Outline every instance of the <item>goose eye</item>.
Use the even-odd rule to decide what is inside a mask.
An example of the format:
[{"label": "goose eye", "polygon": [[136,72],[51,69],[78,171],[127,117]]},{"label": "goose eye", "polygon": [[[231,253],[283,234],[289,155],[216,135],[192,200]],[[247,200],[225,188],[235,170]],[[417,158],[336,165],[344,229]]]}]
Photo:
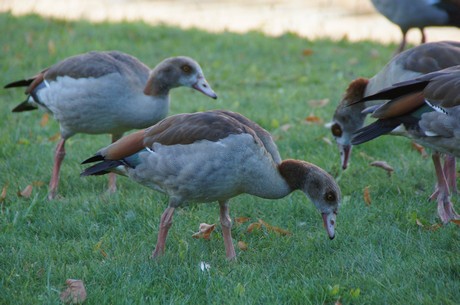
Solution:
[{"label": "goose eye", "polygon": [[183,72],[188,73],[189,73],[193,70],[192,69],[189,65],[183,65],[181,68]]},{"label": "goose eye", "polygon": [[340,126],[336,123],[331,126],[331,130],[332,134],[336,137],[341,137],[342,133],[342,130]]},{"label": "goose eye", "polygon": [[335,194],[331,191],[330,191],[326,193],[324,199],[327,201],[332,202],[336,200],[336,198]]}]

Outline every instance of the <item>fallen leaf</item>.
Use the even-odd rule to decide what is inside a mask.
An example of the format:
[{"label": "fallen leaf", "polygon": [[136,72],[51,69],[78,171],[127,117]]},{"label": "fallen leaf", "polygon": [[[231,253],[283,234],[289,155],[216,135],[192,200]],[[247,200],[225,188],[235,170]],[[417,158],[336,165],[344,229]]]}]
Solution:
[{"label": "fallen leaf", "polygon": [[236,224],[242,224],[249,221],[251,219],[248,217],[235,217],[234,221],[235,221]]},{"label": "fallen leaf", "polygon": [[56,53],[56,48],[55,44],[53,40],[49,40],[48,43],[48,53],[51,54],[51,55]]},{"label": "fallen leaf", "polygon": [[412,147],[420,153],[423,158],[427,158],[428,156],[428,155],[425,150],[424,147],[414,142],[412,142]]},{"label": "fallen leaf", "polygon": [[305,49],[302,51],[302,55],[305,56],[310,56],[315,52],[311,49]]},{"label": "fallen leaf", "polygon": [[108,255],[104,250],[103,248],[102,250],[102,243],[103,241],[101,240],[95,245],[94,250],[98,250],[101,254],[103,257],[107,257]]},{"label": "fallen leaf", "polygon": [[341,301],[340,300],[339,298],[335,303],[335,305],[342,305]]},{"label": "fallen leaf", "polygon": [[326,144],[331,145],[332,145],[332,144],[331,140],[327,137],[323,137],[322,139]]},{"label": "fallen leaf", "polygon": [[198,239],[200,238],[209,240],[210,238],[210,234],[214,231],[215,227],[215,224],[210,225],[205,223],[201,223],[199,227],[199,232],[193,234],[192,237]]},{"label": "fallen leaf", "polygon": [[49,117],[48,113],[44,113],[41,119],[40,124],[41,127],[45,127],[48,123],[49,121]]},{"label": "fallen leaf", "polygon": [[287,131],[292,127],[291,124],[285,124],[281,126],[280,129],[285,132]]},{"label": "fallen leaf", "polygon": [[9,185],[7,183],[4,187],[3,185],[2,191],[0,195],[0,202],[3,202],[6,198],[7,190]]},{"label": "fallen leaf", "polygon": [[249,233],[251,233],[253,230],[257,230],[261,228],[261,224],[259,223],[252,223],[248,226],[247,231]]},{"label": "fallen leaf", "polygon": [[436,231],[437,230],[441,227],[442,227],[442,224],[435,224],[431,225],[427,224],[423,224],[421,220],[417,219],[416,220],[416,224],[422,228],[426,230],[432,231]]},{"label": "fallen leaf", "polygon": [[359,62],[360,61],[356,58],[352,58],[348,60],[348,64],[351,65],[357,65]]},{"label": "fallen leaf", "polygon": [[388,176],[392,176],[391,175],[394,170],[386,161],[374,161],[369,164],[372,166],[373,166],[381,168],[387,171],[388,175]]},{"label": "fallen leaf", "polygon": [[41,181],[33,181],[32,184],[32,186],[39,187],[43,186],[44,184],[45,186],[45,182]]},{"label": "fallen leaf", "polygon": [[58,140],[60,137],[61,136],[59,132],[57,132],[57,133],[47,139],[51,142],[54,142]]},{"label": "fallen leaf", "polygon": [[308,101],[308,104],[310,107],[317,108],[323,107],[327,105],[328,104],[330,100],[327,98],[322,99],[312,100]]},{"label": "fallen leaf", "polygon": [[237,245],[240,250],[245,251],[248,249],[248,245],[244,242],[242,241],[238,241]]},{"label": "fallen leaf", "polygon": [[87,295],[86,290],[82,281],[80,280],[73,279],[70,279],[66,280],[67,288],[67,289],[62,292],[61,291],[60,297],[61,301],[67,304],[79,304],[83,303],[86,299]]},{"label": "fallen leaf", "polygon": [[460,226],[460,219],[452,219],[451,222],[455,223],[455,224]]},{"label": "fallen leaf", "polygon": [[27,185],[22,191],[18,191],[18,193],[17,193],[19,197],[29,198],[30,197],[32,193],[33,187],[32,185]]},{"label": "fallen leaf", "polygon": [[259,223],[265,227],[269,231],[273,231],[281,234],[282,235],[291,235],[292,233],[288,231],[278,227],[274,226],[271,225],[267,223],[261,219],[259,219]]},{"label": "fallen leaf", "polygon": [[310,123],[321,124],[323,123],[322,119],[318,117],[313,115],[310,115],[305,118],[305,121]]},{"label": "fallen leaf", "polygon": [[370,195],[369,186],[366,186],[364,189],[363,193],[364,201],[368,206],[371,204],[371,199]]},{"label": "fallen leaf", "polygon": [[380,52],[376,49],[372,49],[370,52],[370,57],[373,58],[378,58],[380,56]]}]

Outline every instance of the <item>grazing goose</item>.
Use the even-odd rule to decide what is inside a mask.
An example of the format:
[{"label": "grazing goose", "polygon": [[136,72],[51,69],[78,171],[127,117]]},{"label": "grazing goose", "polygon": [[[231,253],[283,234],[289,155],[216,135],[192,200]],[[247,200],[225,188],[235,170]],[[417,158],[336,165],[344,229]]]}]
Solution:
[{"label": "grazing goose", "polygon": [[[8,84],[4,88],[21,87],[28,87],[25,92],[28,96],[26,100],[13,109],[14,113],[42,108],[53,115],[60,125],[60,133],[61,137],[56,148],[52,176],[49,187],[49,199],[55,198],[58,189],[60,167],[65,155],[65,141],[76,133],[99,134],[108,133],[112,135],[112,142],[116,142],[127,130],[146,128],[166,117],[169,110],[169,93],[170,89],[181,86],[191,87],[215,99],[216,95],[208,84],[198,63],[187,57],[175,57],[166,59],[151,70],[136,58],[130,55],[115,50],[105,52],[92,52],[70,57],[44,70],[32,78],[18,81]],[[109,182],[109,191],[116,191],[115,175],[111,175]]]},{"label": "grazing goose", "polygon": [[367,107],[376,103],[381,103],[384,101],[367,101],[364,103],[353,104],[365,97],[373,94],[395,83],[415,78],[421,75],[457,65],[460,65],[460,42],[443,41],[441,42],[427,43],[402,52],[395,57],[378,73],[373,77],[369,79],[359,78],[351,82],[342,100],[337,107],[333,116],[333,120],[329,125],[333,136],[337,142],[341,157],[342,168],[346,169],[350,160],[352,147],[351,142],[354,133],[363,126],[366,116],[362,111]]},{"label": "grazing goose", "polygon": [[406,43],[406,33],[412,28],[418,28],[421,32],[422,36],[421,41],[422,44],[426,42],[426,36],[424,30],[425,27],[434,26],[453,26],[460,27],[460,2],[457,0],[371,0],[375,8],[384,16],[400,28],[403,36],[399,47],[397,51],[398,53],[404,50]]},{"label": "grazing goose", "polygon": [[82,163],[100,162],[86,169],[81,176],[104,174],[112,170],[127,175],[136,182],[169,195],[169,205],[161,216],[157,242],[152,259],[164,253],[166,239],[175,208],[193,202],[218,202],[220,206],[220,217],[227,259],[232,259],[236,256],[231,235],[231,219],[229,215],[229,200],[237,195],[245,193],[268,199],[275,199],[284,197],[295,190],[301,190],[315,205],[322,215],[327,232],[331,240],[335,235],[335,221],[341,199],[341,193],[339,187],[331,176],[319,167],[304,161],[290,159],[282,161],[271,135],[258,125],[240,114],[227,111],[216,110],[189,114],[181,114],[169,117],[149,128],[126,136],[102,150]]},{"label": "grazing goose", "polygon": [[[437,189],[430,199],[437,199],[438,205],[438,213],[443,222],[446,223],[453,219],[460,219],[459,215],[455,211],[449,197],[449,184],[456,183],[455,162],[454,157],[460,157],[460,65],[430,73],[409,81],[398,83],[373,95],[364,98],[361,102],[374,99],[391,99],[387,103],[369,108],[374,118],[379,119],[358,131],[352,141],[353,145],[364,143],[389,132],[402,125],[407,130],[404,134],[419,143],[433,149],[433,158],[437,179]],[[439,153],[451,155],[446,161],[443,168],[440,161]]]}]

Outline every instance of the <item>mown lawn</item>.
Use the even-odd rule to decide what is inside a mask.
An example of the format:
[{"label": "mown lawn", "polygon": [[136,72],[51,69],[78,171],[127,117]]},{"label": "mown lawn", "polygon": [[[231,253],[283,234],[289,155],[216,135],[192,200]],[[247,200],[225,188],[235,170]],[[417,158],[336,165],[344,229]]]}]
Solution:
[{"label": "mown lawn", "polygon": [[[299,192],[276,202],[243,195],[232,200],[231,213],[233,217],[250,217],[250,222],[233,226],[234,243],[245,241],[248,251],[237,250],[237,262],[227,263],[220,230],[217,205],[197,205],[177,210],[169,236],[166,255],[158,261],[148,260],[156,240],[159,218],[167,203],[167,197],[122,178],[118,180],[119,191],[110,197],[104,194],[107,177],[80,178],[81,162],[110,141],[108,136],[76,135],[67,142],[67,155],[61,170],[60,199],[47,201],[47,186],[50,175],[58,125],[51,119],[47,123],[39,111],[15,114],[10,110],[25,97],[21,90],[0,90],[1,109],[0,114],[0,190],[5,190],[0,200],[0,304],[60,304],[59,295],[69,278],[84,280],[88,295],[85,304],[336,304],[458,304],[460,297],[460,229],[453,223],[432,231],[429,226],[439,223],[435,203],[426,201],[434,186],[434,174],[430,158],[422,158],[406,139],[387,137],[356,148],[350,168],[344,172],[340,170],[338,153],[328,129],[324,128],[348,83],[357,76],[372,76],[388,61],[395,47],[368,42],[353,43],[346,41],[308,40],[289,34],[274,38],[254,32],[243,35],[228,33],[216,34],[166,27],[152,27],[142,23],[102,24],[48,20],[34,16],[14,17],[8,14],[0,14],[1,35],[0,84],[27,77],[65,57],[91,50],[120,50],[134,55],[152,67],[166,57],[177,55],[189,55],[200,63],[210,84],[219,96],[217,102],[184,88],[172,92],[171,114],[221,108],[241,112],[273,133],[283,157],[304,159],[323,167],[337,178],[343,193],[343,203],[338,217],[337,236],[333,241],[328,240],[320,218],[312,204]],[[283,236],[265,229],[247,233],[248,224],[260,220],[290,231],[293,235]],[[201,222],[218,224],[209,241],[191,238]],[[368,165],[371,159],[386,161],[396,169],[390,178],[383,170]],[[16,194],[28,185],[33,185],[32,195],[26,199]],[[370,189],[371,205],[364,203],[363,190],[366,186]],[[201,261],[210,265],[207,271],[200,268]],[[423,223],[424,227],[417,225],[416,218]]]}]

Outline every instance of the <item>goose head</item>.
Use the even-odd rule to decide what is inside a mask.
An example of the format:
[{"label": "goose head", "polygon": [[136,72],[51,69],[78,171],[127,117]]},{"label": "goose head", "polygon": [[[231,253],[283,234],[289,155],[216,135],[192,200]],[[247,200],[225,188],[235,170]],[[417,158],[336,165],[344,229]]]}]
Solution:
[{"label": "goose head", "polygon": [[216,94],[208,83],[199,64],[191,58],[183,56],[174,57],[165,59],[152,70],[149,81],[144,91],[145,94],[150,95],[158,95],[167,94],[170,89],[182,86],[192,88],[214,99],[218,98]]}]

